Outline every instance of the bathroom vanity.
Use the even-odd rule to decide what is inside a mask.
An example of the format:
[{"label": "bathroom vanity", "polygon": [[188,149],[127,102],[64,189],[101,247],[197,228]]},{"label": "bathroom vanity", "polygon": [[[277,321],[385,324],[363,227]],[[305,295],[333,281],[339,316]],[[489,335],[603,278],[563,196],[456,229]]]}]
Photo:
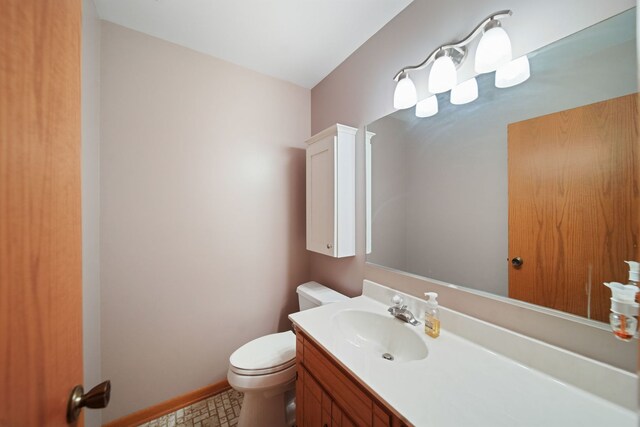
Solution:
[{"label": "bathroom vanity", "polygon": [[372,282],[365,281],[361,297],[289,315],[296,329],[297,343],[297,423],[299,427],[350,426],[446,426],[484,425],[499,426],[636,426],[639,421],[634,409],[637,401],[637,375],[586,358],[453,311],[441,307],[442,330],[439,338],[433,339],[425,335],[423,325],[413,326],[392,317],[388,312],[393,296],[400,295],[413,313],[421,320],[425,309],[424,301]]},{"label": "bathroom vanity", "polygon": [[334,358],[324,350],[300,329],[297,330],[296,359],[298,374],[296,389],[296,417],[298,426],[346,427],[362,425],[379,427],[386,426],[405,426],[400,417],[395,414],[393,409],[380,400]]}]

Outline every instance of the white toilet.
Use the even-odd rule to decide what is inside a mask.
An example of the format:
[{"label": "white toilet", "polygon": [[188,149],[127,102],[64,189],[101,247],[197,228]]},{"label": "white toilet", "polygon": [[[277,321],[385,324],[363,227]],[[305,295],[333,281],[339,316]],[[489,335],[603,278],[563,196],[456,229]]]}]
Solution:
[{"label": "white toilet", "polygon": [[[288,331],[260,337],[240,347],[230,357],[227,377],[230,385],[236,390],[244,393],[244,398],[237,427],[287,427],[295,424],[295,388],[296,368],[295,364],[296,340],[293,332]],[[316,282],[308,282],[297,287],[300,311],[335,302],[345,300],[349,298]]]}]

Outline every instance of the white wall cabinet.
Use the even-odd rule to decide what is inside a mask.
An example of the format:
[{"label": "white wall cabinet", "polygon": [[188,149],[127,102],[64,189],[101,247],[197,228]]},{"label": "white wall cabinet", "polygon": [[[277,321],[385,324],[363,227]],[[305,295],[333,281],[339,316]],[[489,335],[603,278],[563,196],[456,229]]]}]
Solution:
[{"label": "white wall cabinet", "polygon": [[337,124],[307,139],[306,164],[306,222],[307,250],[338,258],[355,255],[355,136],[358,129]]}]

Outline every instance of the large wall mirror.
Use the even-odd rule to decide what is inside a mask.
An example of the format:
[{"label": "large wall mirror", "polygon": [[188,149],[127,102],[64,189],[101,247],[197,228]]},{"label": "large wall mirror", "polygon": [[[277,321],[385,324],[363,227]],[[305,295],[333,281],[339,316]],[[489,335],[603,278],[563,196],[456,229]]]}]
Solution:
[{"label": "large wall mirror", "polygon": [[637,96],[636,12],[634,8],[529,54],[531,77],[520,85],[505,89],[495,88],[493,73],[477,76],[480,98],[467,105],[450,105],[448,93],[438,95],[440,113],[428,118],[417,118],[412,109],[398,111],[367,125],[367,133],[373,136],[367,153],[369,189],[367,262],[451,284],[526,302],[599,321],[608,321],[610,291],[601,283],[612,281],[627,282],[626,260],[639,260],[640,218],[640,147],[638,143]]}]

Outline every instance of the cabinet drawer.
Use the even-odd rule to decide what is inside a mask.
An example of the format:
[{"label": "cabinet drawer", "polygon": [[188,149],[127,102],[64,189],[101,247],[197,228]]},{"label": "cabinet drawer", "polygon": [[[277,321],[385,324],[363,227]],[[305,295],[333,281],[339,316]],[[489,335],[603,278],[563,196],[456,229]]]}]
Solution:
[{"label": "cabinet drawer", "polygon": [[309,372],[313,372],[314,377],[340,407],[345,408],[349,408],[349,415],[357,425],[364,426],[371,426],[373,422],[373,402],[359,387],[355,385],[351,379],[328,359],[317,347],[308,340],[304,340],[304,363]]}]

